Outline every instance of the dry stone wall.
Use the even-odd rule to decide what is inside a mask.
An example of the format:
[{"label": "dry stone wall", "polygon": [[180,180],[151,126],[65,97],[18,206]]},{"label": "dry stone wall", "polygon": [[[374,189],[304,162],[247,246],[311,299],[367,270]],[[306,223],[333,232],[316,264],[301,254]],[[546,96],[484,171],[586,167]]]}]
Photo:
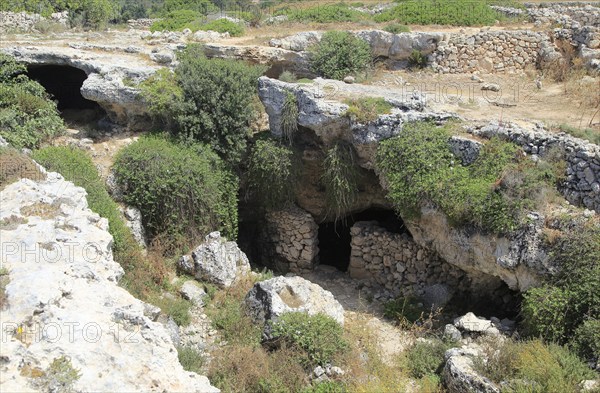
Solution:
[{"label": "dry stone wall", "polygon": [[0,12],[0,32],[10,32],[15,31],[26,32],[34,30],[36,24],[41,21],[46,20],[63,25],[68,28],[69,24],[68,11],[65,12],[53,13],[48,19],[38,14],[23,12]]},{"label": "dry stone wall", "polygon": [[580,23],[582,25],[595,26],[600,27],[600,3],[594,2],[587,4],[579,2],[564,2],[560,3],[526,3],[527,13],[533,22],[548,23],[557,23],[565,25],[574,22]]},{"label": "dry stone wall", "polygon": [[417,244],[406,234],[392,233],[379,226],[377,221],[362,221],[354,224],[351,230],[351,257],[348,271],[352,278],[370,281],[374,284],[383,286],[395,296],[401,295],[427,296],[432,286],[441,284],[447,286],[445,290],[449,297],[455,288],[468,288],[467,278],[464,271],[449,264],[441,259],[433,252]]},{"label": "dry stone wall", "polygon": [[447,40],[439,42],[436,50],[429,58],[432,68],[441,73],[467,73],[476,71],[493,72],[517,72],[528,66],[535,66],[542,60],[551,60],[558,55],[547,34],[533,31],[520,30],[518,31],[483,31],[471,36],[466,36],[462,34],[454,34]]},{"label": "dry stone wall", "polygon": [[318,227],[313,218],[308,212],[296,207],[290,207],[286,209],[267,213],[263,237],[263,255],[266,259],[262,262],[266,265],[274,267],[281,271],[288,271],[296,273],[311,271],[318,260]]}]

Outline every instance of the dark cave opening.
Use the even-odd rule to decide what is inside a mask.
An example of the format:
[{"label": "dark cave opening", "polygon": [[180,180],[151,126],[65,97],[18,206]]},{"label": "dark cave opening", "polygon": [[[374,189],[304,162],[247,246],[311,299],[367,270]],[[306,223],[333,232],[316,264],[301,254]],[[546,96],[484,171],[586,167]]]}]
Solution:
[{"label": "dark cave opening", "polygon": [[98,120],[107,115],[97,102],[89,100],[83,97],[80,90],[84,82],[87,78],[87,74],[82,70],[71,66],[61,65],[30,65],[27,72],[28,77],[40,83],[57,103],[57,107],[63,117],[67,123],[90,123]]},{"label": "dark cave opening", "polygon": [[349,266],[351,251],[351,235],[350,230],[354,223],[360,221],[377,221],[380,226],[391,232],[398,233],[405,233],[410,234],[397,214],[392,210],[381,208],[370,208],[363,211],[351,214],[335,222],[324,222],[319,225],[318,239],[319,241],[319,260],[321,265],[329,265],[334,267],[341,271],[347,271]]}]

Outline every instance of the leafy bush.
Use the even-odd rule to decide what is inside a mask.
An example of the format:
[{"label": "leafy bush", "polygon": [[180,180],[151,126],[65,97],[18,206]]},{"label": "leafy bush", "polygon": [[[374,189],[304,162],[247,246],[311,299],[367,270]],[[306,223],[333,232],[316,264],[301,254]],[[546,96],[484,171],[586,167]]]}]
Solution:
[{"label": "leafy bush", "polygon": [[295,74],[289,71],[283,71],[279,77],[278,79],[284,82],[291,83],[295,83],[299,80],[298,79]]},{"label": "leafy bush", "polygon": [[428,123],[414,123],[405,125],[402,133],[381,143],[377,150],[376,165],[388,187],[388,197],[402,216],[408,218],[419,216],[421,204],[425,201],[432,202],[447,215],[451,223],[456,226],[470,224],[494,233],[507,233],[517,228],[524,219],[526,211],[546,204],[551,195],[557,195],[554,185],[556,180],[552,164],[542,162],[536,163],[525,157],[515,145],[494,138],[486,143],[476,161],[468,167],[460,165],[460,160],[451,153],[448,144],[450,125],[440,128]]},{"label": "leafy bush", "polygon": [[12,57],[0,53],[0,135],[14,147],[19,148],[25,147],[30,148],[38,147],[42,143],[51,139],[61,134],[65,128],[63,121],[59,115],[56,105],[50,98],[42,86],[38,83],[31,80],[25,75],[26,67],[16,62]]},{"label": "leafy bush", "polygon": [[[559,273],[543,286],[531,289],[525,293],[522,306],[523,322],[528,334],[535,336],[540,336],[548,340],[563,343],[570,339],[574,332],[579,331],[580,335],[575,340],[575,347],[583,349],[582,355],[586,354],[585,348],[592,348],[597,345],[594,336],[583,334],[588,330],[581,325],[587,322],[592,326],[597,323],[591,321],[600,319],[600,295],[597,290],[600,286],[600,228],[592,222],[586,225],[579,224],[575,225],[567,225],[552,245],[550,256],[550,263],[560,269]],[[584,342],[585,338],[592,341]]]},{"label": "leafy bush", "polygon": [[347,4],[340,3],[338,4],[329,4],[301,9],[297,8],[292,9],[288,8],[284,8],[278,11],[276,14],[281,15],[287,15],[290,21],[303,22],[329,23],[336,22],[355,22],[366,17],[364,14],[358,11],[350,9]]},{"label": "leafy bush", "polygon": [[406,32],[410,32],[410,27],[408,26],[396,23],[392,23],[387,25],[382,29],[385,31],[395,34]]},{"label": "leafy bush", "polygon": [[197,19],[201,18],[202,15],[199,12],[187,9],[185,10],[178,10],[172,11],[166,14],[164,18],[156,21],[150,26],[150,31],[162,31],[166,30],[171,31],[176,31],[181,30],[186,27],[192,22]]},{"label": "leafy bush", "polygon": [[193,22],[185,26],[189,28],[193,31],[201,30],[208,31],[210,30],[222,33],[228,32],[231,36],[236,37],[244,35],[244,27],[240,24],[224,18],[220,18],[207,23],[203,23]]},{"label": "leafy bush", "polygon": [[296,169],[297,165],[294,161],[294,152],[289,148],[281,145],[273,140],[268,139],[266,140],[258,140],[253,148],[249,158],[248,179],[249,195],[254,199],[258,200],[263,207],[271,209],[275,209],[283,206],[293,200],[295,196],[295,189],[297,182],[297,173]]},{"label": "leafy bush", "polygon": [[342,383],[334,381],[323,381],[317,383],[312,386],[301,391],[301,393],[345,393],[348,391]]},{"label": "leafy bush", "polygon": [[160,7],[156,7],[159,15],[165,15],[174,11],[187,10],[193,11],[201,14],[206,15],[210,12],[216,10],[216,7],[210,1],[206,0],[165,0]]},{"label": "leafy bush", "polygon": [[367,97],[363,98],[346,100],[345,103],[350,106],[346,113],[352,120],[361,123],[365,123],[376,120],[381,114],[389,114],[393,106],[380,97],[375,98],[373,97]]},{"label": "leafy bush", "polygon": [[597,362],[600,357],[600,320],[596,319],[590,319],[583,322],[576,330],[572,341],[572,345],[575,352],[585,359]]},{"label": "leafy bush", "polygon": [[384,304],[384,316],[395,321],[399,322],[400,326],[405,327],[409,327],[423,317],[424,311],[422,307],[418,305],[417,301],[413,298],[400,297],[396,299],[389,301]]},{"label": "leafy bush", "polygon": [[114,169],[117,181],[124,191],[124,199],[127,204],[138,207],[143,213],[144,226],[151,238],[159,236],[164,240],[169,249],[177,249],[188,242],[193,242],[214,230],[220,230],[227,238],[234,239],[237,234],[237,179],[226,169],[217,155],[203,145],[195,145],[185,146],[159,136],[145,136],[120,151],[116,158]]},{"label": "leafy bush", "polygon": [[184,370],[194,372],[200,374],[202,373],[206,360],[205,356],[203,354],[193,347],[185,346],[178,346],[177,349],[179,362],[183,366]]},{"label": "leafy bush", "polygon": [[171,78],[166,71],[155,79],[143,84],[142,93],[154,114],[163,118],[165,123],[173,122],[173,132],[181,138],[190,141],[196,140],[208,144],[230,164],[237,164],[246,148],[247,139],[250,131],[250,122],[255,115],[257,109],[251,104],[257,93],[257,80],[262,72],[262,68],[248,65],[240,61],[217,59],[206,59],[201,46],[191,45],[179,55],[180,62],[175,71],[175,79]]},{"label": "leafy bush", "polygon": [[303,312],[291,312],[282,315],[277,321],[271,323],[271,331],[273,336],[305,352],[305,356],[302,363],[309,368],[319,365],[323,365],[332,361],[334,356],[340,353],[346,349],[348,345],[343,336],[343,330],[340,324],[330,317],[323,314],[310,315]]},{"label": "leafy bush", "polygon": [[109,223],[109,231],[114,241],[112,250],[115,260],[125,269],[125,274],[120,283],[137,297],[145,299],[149,291],[156,288],[157,284],[161,284],[164,278],[164,269],[159,265],[153,265],[150,260],[142,254],[140,246],[135,240],[130,230],[125,224],[122,218],[117,205],[106,191],[104,183],[98,174],[97,170],[90,158],[84,151],[68,147],[49,147],[33,152],[33,158],[48,170],[57,172],[62,174],[66,180],[71,181],[77,186],[84,188],[87,193],[87,199],[90,209],[107,219]]},{"label": "leafy bush", "polygon": [[338,143],[327,151],[323,164],[323,173],[321,180],[325,188],[326,199],[328,211],[327,214],[332,216],[337,220],[342,217],[351,210],[358,197],[358,188],[359,172],[353,147],[349,144],[342,143]]},{"label": "leafy bush", "polygon": [[427,63],[427,57],[417,50],[413,50],[410,55],[408,59],[408,63],[410,68],[417,68],[421,69],[426,67]]},{"label": "leafy bush", "polygon": [[438,339],[428,339],[421,341],[417,341],[413,347],[406,353],[405,363],[409,370],[412,377],[417,378],[422,378],[430,375],[439,374],[444,364],[444,354],[452,346]]},{"label": "leafy bush", "polygon": [[430,25],[434,24],[441,25],[468,26],[479,25],[490,25],[494,24],[495,20],[500,19],[499,14],[489,7],[485,0],[458,0],[441,2],[433,0],[423,0],[419,1],[406,1],[401,2],[395,7],[374,16],[375,22],[387,22],[393,20],[405,24]]},{"label": "leafy bush", "polygon": [[321,76],[340,80],[349,75],[366,71],[371,65],[372,57],[369,44],[365,41],[347,32],[337,31],[330,31],[323,34],[321,41],[310,48],[310,61],[312,69]]},{"label": "leafy bush", "polygon": [[298,128],[298,116],[299,114],[297,100],[295,95],[290,92],[286,92],[286,96],[283,107],[281,111],[281,120],[282,138],[290,145],[292,145],[295,134]]},{"label": "leafy bush", "polygon": [[539,339],[530,341],[504,344],[499,349],[494,349],[486,362],[476,362],[475,365],[478,370],[497,383],[504,382],[507,392],[557,392],[574,393],[579,391],[579,384],[582,380],[595,378],[595,373],[566,348],[555,344],[545,344]]},{"label": "leafy bush", "polygon": [[190,302],[180,297],[176,297],[155,295],[149,299],[150,302],[160,308],[163,313],[171,317],[177,325],[183,327],[189,325],[191,321],[191,317],[189,310],[191,306]]},{"label": "leafy bush", "polygon": [[24,11],[32,13],[40,13],[43,17],[48,17],[53,13],[68,10],[72,27],[81,27],[97,29],[105,27],[109,20],[114,19],[117,9],[117,3],[113,0],[27,0],[9,1],[11,0],[0,3],[0,11],[8,11],[19,12]]}]

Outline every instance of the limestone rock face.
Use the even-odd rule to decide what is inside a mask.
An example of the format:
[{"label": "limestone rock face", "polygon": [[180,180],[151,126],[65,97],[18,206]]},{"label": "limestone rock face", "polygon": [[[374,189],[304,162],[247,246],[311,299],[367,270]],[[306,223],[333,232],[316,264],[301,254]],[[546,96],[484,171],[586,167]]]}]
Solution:
[{"label": "limestone rock face", "polygon": [[479,374],[473,367],[473,358],[481,355],[475,347],[463,347],[461,348],[452,348],[445,353],[446,363],[443,372],[443,376],[448,392],[453,393],[477,392],[478,393],[500,393],[500,389],[491,381],[487,378]]},{"label": "limestone rock face", "polygon": [[3,391],[25,391],[33,388],[25,370],[45,370],[56,358],[66,357],[82,376],[73,385],[74,391],[167,391],[218,392],[204,376],[185,371],[179,363],[176,349],[165,327],[157,321],[160,310],[137,299],[116,283],[124,271],[113,259],[111,248],[113,240],[108,231],[108,222],[87,208],[86,191],[66,181],[57,173],[48,173],[47,179],[39,182],[23,179],[6,187],[0,194],[0,221],[10,217],[18,224],[0,229],[2,267],[8,270],[9,283],[6,287],[7,305],[1,312],[2,331],[0,386]]},{"label": "limestone rock face", "polygon": [[[206,241],[195,249],[191,255],[194,265],[194,275],[199,280],[210,282],[223,287],[230,287],[238,277],[249,272],[250,268],[249,262],[247,256],[241,251],[236,243],[232,241],[227,241],[221,237],[219,232],[213,232],[206,236]],[[184,264],[180,262],[180,267]]]},{"label": "limestone rock face", "polygon": [[286,312],[305,312],[311,315],[322,313],[331,317],[343,325],[344,321],[344,311],[341,305],[331,293],[318,285],[300,277],[279,276],[265,281],[259,282],[250,290],[245,299],[245,303],[253,320],[257,323],[264,323],[271,320],[275,320]]}]

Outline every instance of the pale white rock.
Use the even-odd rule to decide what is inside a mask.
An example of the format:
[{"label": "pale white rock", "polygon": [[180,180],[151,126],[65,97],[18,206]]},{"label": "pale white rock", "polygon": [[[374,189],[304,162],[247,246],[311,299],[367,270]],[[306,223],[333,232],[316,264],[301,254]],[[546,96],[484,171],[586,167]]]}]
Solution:
[{"label": "pale white rock", "polygon": [[485,333],[496,329],[490,320],[478,317],[474,313],[470,312],[463,316],[459,317],[454,320],[454,326],[460,330],[468,332]]},{"label": "pale white rock", "polygon": [[[165,391],[218,392],[204,376],[185,371],[179,363],[176,350],[170,335],[162,324],[155,321],[158,316],[156,309],[135,298],[116,283],[123,274],[121,266],[113,260],[111,249],[113,240],[108,231],[108,221],[88,209],[85,191],[54,173],[49,173],[47,180],[36,182],[25,178],[8,186],[0,192],[0,220],[10,216],[22,217],[28,221],[12,229],[0,229],[0,246],[2,250],[2,267],[9,271],[9,282],[6,289],[8,307],[1,311],[2,324],[0,354],[3,360],[0,384],[1,391],[25,391],[31,388],[30,381],[20,373],[25,365],[43,370],[55,359],[66,356],[81,375],[72,388],[76,391],[112,392],[117,391]],[[49,213],[42,217],[34,215],[23,217],[23,208],[38,203],[47,204]],[[23,332],[17,336],[18,326]]]},{"label": "pale white rock", "polygon": [[187,280],[181,287],[179,291],[184,298],[191,301],[196,304],[201,305],[203,304],[203,298],[207,295],[203,288],[200,287],[197,283],[192,280]]},{"label": "pale white rock", "polygon": [[480,351],[476,348],[472,347],[463,347],[461,348],[452,348],[445,353],[445,357],[446,363],[443,370],[443,378],[449,393],[463,393],[467,392],[490,393],[500,393],[500,389],[490,380],[477,372],[474,367],[473,359],[481,355]]},{"label": "pale white rock", "polygon": [[330,316],[340,324],[344,324],[344,309],[331,293],[318,285],[298,276],[281,276],[256,283],[246,296],[245,301],[249,314],[256,323],[264,323],[271,320],[275,320],[285,313],[290,312],[305,312],[311,315],[321,313]]}]

